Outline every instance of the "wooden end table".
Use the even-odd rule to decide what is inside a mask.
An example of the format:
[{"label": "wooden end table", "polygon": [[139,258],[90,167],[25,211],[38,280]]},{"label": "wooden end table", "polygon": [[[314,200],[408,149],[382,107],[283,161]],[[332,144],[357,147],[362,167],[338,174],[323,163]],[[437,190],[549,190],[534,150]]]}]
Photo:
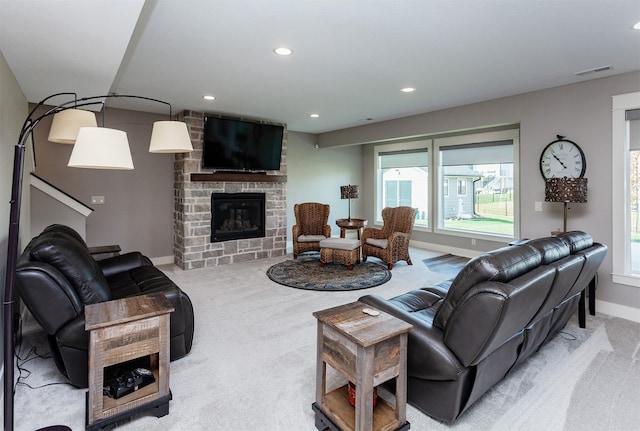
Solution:
[{"label": "wooden end table", "polygon": [[[312,313],[317,319],[317,357],[316,380],[316,402],[311,405],[316,414],[315,424],[318,431],[328,428],[333,431],[408,430],[411,426],[406,420],[406,368],[407,334],[413,325],[383,312],[376,316],[365,314],[363,310],[373,308],[363,303],[355,302]],[[356,396],[355,409],[349,402],[347,384],[327,393],[326,378],[326,364],[328,364],[356,385]],[[379,396],[375,408],[373,404],[373,388],[395,377],[396,381],[395,407]]]},{"label": "wooden end table", "polygon": [[340,227],[341,231],[340,237],[345,239],[346,230],[357,230],[357,237],[359,240],[364,229],[367,225],[367,219],[350,218],[352,219],[344,218],[336,220],[336,225]]},{"label": "wooden end table", "polygon": [[[169,387],[169,368],[170,336],[169,317],[174,308],[163,293],[155,293],[89,305],[85,306],[85,329],[90,332],[89,357],[89,389],[87,393],[87,401],[86,430],[106,429],[121,420],[137,413],[148,411],[158,417],[168,414],[171,395]],[[103,395],[105,368],[148,356],[155,382],[120,398],[113,399]]]}]

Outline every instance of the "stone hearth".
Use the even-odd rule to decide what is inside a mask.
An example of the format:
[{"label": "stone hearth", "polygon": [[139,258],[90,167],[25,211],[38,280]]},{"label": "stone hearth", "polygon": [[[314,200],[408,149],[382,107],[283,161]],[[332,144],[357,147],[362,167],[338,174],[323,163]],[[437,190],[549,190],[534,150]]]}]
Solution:
[{"label": "stone hearth", "polygon": [[[178,118],[186,123],[190,134],[194,151],[187,154],[177,154],[174,163],[174,193],[175,197],[174,220],[174,261],[180,268],[187,270],[285,255],[286,248],[286,127],[282,152],[281,167],[280,171],[270,171],[265,174],[251,174],[213,173],[201,169],[203,126],[206,113],[191,111],[183,111]],[[254,238],[216,242],[211,243],[211,193],[265,193],[265,237]]]}]

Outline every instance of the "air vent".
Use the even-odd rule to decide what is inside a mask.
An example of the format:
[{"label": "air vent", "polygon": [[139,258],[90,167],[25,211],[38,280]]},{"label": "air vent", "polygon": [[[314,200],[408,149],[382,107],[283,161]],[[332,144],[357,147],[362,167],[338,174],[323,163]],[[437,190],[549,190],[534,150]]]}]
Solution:
[{"label": "air vent", "polygon": [[587,75],[593,73],[603,72],[606,71],[611,70],[614,68],[612,66],[606,65],[608,66],[603,66],[591,69],[578,72],[574,73],[575,76],[582,76]]}]

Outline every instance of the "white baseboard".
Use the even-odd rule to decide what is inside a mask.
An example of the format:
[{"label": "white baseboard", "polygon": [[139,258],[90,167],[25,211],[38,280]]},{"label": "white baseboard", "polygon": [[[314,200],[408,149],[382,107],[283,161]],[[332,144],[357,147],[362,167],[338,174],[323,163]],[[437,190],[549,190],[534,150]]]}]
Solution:
[{"label": "white baseboard", "polygon": [[151,261],[155,266],[160,265],[166,265],[173,264],[174,262],[174,256],[172,255],[170,256],[158,257],[150,258]]},{"label": "white baseboard", "polygon": [[448,246],[429,243],[418,241],[410,240],[410,246],[421,249],[426,250],[432,251],[452,254],[458,256],[470,258],[474,257],[478,255],[483,252],[478,251],[460,248],[456,248]]},{"label": "white baseboard", "polygon": [[596,314],[601,313],[616,317],[622,318],[628,320],[640,323],[640,309],[617,304],[599,300],[596,300]]}]

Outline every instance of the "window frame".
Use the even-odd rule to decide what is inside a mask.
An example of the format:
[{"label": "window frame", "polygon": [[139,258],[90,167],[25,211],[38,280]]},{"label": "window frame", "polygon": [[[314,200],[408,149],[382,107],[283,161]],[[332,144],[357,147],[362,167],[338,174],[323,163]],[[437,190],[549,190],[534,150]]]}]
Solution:
[{"label": "window frame", "polygon": [[[478,130],[464,133],[457,133],[453,136],[444,133],[427,137],[375,144],[373,150],[374,167],[373,171],[374,189],[374,223],[379,225],[383,223],[381,216],[383,205],[383,186],[379,163],[380,153],[392,152],[406,150],[426,149],[428,161],[427,200],[428,212],[427,210],[428,226],[414,226],[414,230],[476,239],[502,242],[520,237],[520,161],[519,154],[520,128],[519,124],[513,124],[501,129],[487,132]],[[513,217],[514,231],[513,236],[449,229],[441,227],[441,219],[440,200],[444,193],[444,187],[439,165],[439,145],[454,145],[475,144],[487,142],[498,142],[511,139],[513,146],[513,197],[514,213]],[[452,192],[451,188],[452,184],[448,183],[449,196]]]},{"label": "window frame", "polygon": [[629,203],[629,185],[628,181],[629,173],[629,132],[626,117],[626,111],[634,109],[640,109],[640,92],[635,92],[612,96],[612,245],[611,249],[613,266],[612,277],[612,282],[640,288],[640,276],[631,273],[631,259],[629,235],[630,224]]},{"label": "window frame", "polygon": [[408,150],[416,150],[425,149],[427,153],[428,166],[427,193],[427,203],[428,207],[427,214],[428,226],[422,226],[414,225],[414,230],[432,232],[433,218],[432,220],[433,212],[431,206],[431,196],[433,188],[432,183],[432,160],[433,144],[431,139],[419,139],[414,140],[385,144],[374,146],[374,196],[375,224],[383,224],[381,214],[384,207],[383,192],[384,185],[381,176],[379,163],[380,153]]},{"label": "window frame", "polygon": [[444,178],[442,171],[440,156],[440,149],[449,146],[471,145],[476,144],[496,142],[507,140],[511,140],[513,145],[513,219],[513,235],[504,235],[484,233],[473,231],[462,231],[444,227],[443,209],[441,203],[440,195],[433,194],[430,203],[434,214],[431,225],[434,233],[493,241],[513,240],[520,237],[520,177],[519,154],[520,128],[515,126],[514,128],[490,132],[478,132],[434,139],[434,147],[432,153],[433,158],[431,178],[436,191],[440,187]]}]

